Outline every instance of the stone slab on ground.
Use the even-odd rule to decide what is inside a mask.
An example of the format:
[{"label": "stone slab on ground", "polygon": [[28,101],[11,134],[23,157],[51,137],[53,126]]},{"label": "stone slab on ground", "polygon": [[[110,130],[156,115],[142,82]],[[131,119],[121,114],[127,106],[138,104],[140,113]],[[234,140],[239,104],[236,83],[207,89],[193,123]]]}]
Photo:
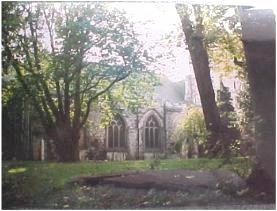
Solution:
[{"label": "stone slab on ground", "polygon": [[[62,192],[58,192],[52,196],[51,204],[46,204],[45,208],[53,207],[56,209],[63,209],[65,206],[72,209],[165,209],[179,209],[183,210],[188,209],[221,209],[275,209],[273,202],[259,201],[253,194],[238,195],[223,191],[218,187],[218,183],[224,183],[236,186],[244,185],[243,180],[234,173],[224,170],[208,171],[210,170],[197,171],[180,169],[178,170],[148,170],[144,171],[105,175],[89,177],[78,177],[83,179],[79,186],[70,186]],[[94,184],[96,180],[99,184]]]},{"label": "stone slab on ground", "polygon": [[[85,183],[89,185],[102,184],[111,184],[115,186],[127,188],[136,188],[149,189],[153,188],[165,190],[175,190],[188,191],[196,188],[200,188],[217,189],[221,186],[227,186],[234,191],[240,190],[245,188],[245,182],[238,175],[233,172],[226,170],[200,170],[178,169],[173,170],[151,170],[135,172],[127,172],[115,175],[107,175],[87,177],[80,177],[79,180],[83,184]],[[95,183],[96,180],[100,182]]]}]

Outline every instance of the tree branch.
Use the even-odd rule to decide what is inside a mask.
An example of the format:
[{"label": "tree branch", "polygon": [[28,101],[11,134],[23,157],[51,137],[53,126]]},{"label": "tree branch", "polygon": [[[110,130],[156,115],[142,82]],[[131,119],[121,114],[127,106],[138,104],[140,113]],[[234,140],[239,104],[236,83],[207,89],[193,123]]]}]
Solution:
[{"label": "tree branch", "polygon": [[[23,66],[25,70],[30,72],[31,73],[32,73],[35,78],[35,79],[39,79],[39,76],[34,72],[30,55],[28,50],[26,44],[27,43],[25,33],[24,34],[24,38],[23,36],[24,42],[21,39],[20,41],[23,47],[23,49],[26,55],[27,62],[29,66],[29,68],[27,68],[24,64]],[[42,96],[40,96],[40,97],[44,110],[48,117],[48,119],[51,119],[51,115],[47,105],[46,103],[46,99]],[[43,90],[40,85],[39,82],[39,80],[34,80],[34,83],[36,87],[39,92],[43,92]],[[21,77],[23,77],[22,75]]]},{"label": "tree branch", "polygon": [[90,98],[87,104],[87,106],[85,114],[81,122],[81,127],[85,124],[89,115],[91,104],[93,101],[94,100],[100,96],[101,95],[108,91],[115,83],[123,80],[129,76],[131,72],[132,71],[128,72],[125,76],[120,77],[116,77],[107,87]]},{"label": "tree branch", "polygon": [[[84,93],[89,91],[94,88],[97,87],[100,82],[101,81],[106,77],[104,76],[103,76],[99,78],[93,85],[89,86],[91,83],[88,82],[85,88],[79,91],[80,94],[84,94]],[[71,96],[71,97],[77,93],[75,91]]]},{"label": "tree branch", "polygon": [[82,67],[81,62],[82,62],[81,60],[79,66],[76,71],[77,72],[75,86],[75,90],[76,92],[74,96],[74,109],[73,124],[73,128],[77,130],[79,130],[80,126],[80,121],[81,109],[80,94],[80,90],[81,72]]},{"label": "tree branch", "polygon": [[[41,71],[40,61],[39,59],[38,50],[37,31],[37,21],[36,24],[36,28],[33,27],[32,19],[31,15],[32,16],[30,9],[28,11],[28,22],[30,27],[32,39],[32,42],[34,51],[35,65],[38,72]],[[47,85],[46,84],[45,80],[41,79],[40,81],[42,85],[43,90],[45,94],[46,99],[48,103],[49,107],[53,113],[56,119],[57,120],[61,119],[61,116],[52,98]],[[39,13],[38,10],[37,13]]]},{"label": "tree branch", "polygon": [[[55,51],[54,42],[52,31],[52,25],[50,23],[49,19],[47,17],[45,9],[43,11],[45,19],[49,34],[50,38],[50,42],[52,53],[53,55]],[[54,11],[54,10],[52,10],[52,19],[53,21]]]},{"label": "tree branch", "polygon": [[[54,15],[54,11],[52,8],[52,14],[51,12],[52,18],[51,16],[52,25],[50,22],[47,16],[45,9],[43,9],[44,16],[48,30],[50,39],[50,42],[52,54],[54,57],[55,53],[54,38],[53,39],[52,27]],[[59,80],[58,79],[54,81],[56,82],[55,83],[56,89],[58,100],[58,105],[59,111],[62,116],[64,116],[64,112],[63,108],[62,97],[61,93]]]},{"label": "tree branch", "polygon": [[[44,113],[39,104],[35,96],[30,90],[28,86],[25,82],[23,78],[23,76],[19,68],[19,62],[15,59],[13,57],[10,49],[7,45],[8,41],[6,40],[5,39],[3,43],[5,50],[5,51],[7,54],[8,60],[10,61],[18,76],[18,78],[23,87],[26,92],[31,98],[33,102],[34,106],[38,113],[40,117],[41,121],[43,125],[46,130],[53,125],[53,122],[50,116],[45,117]],[[4,37],[6,36],[5,34]]]}]

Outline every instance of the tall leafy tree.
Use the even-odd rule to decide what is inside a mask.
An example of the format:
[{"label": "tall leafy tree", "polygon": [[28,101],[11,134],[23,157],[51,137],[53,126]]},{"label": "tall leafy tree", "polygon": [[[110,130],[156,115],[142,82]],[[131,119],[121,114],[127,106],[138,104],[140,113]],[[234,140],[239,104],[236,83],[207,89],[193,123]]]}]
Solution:
[{"label": "tall leafy tree", "polygon": [[208,151],[211,156],[215,156],[217,152],[216,146],[219,139],[219,134],[221,133],[222,127],[218,110],[215,100],[215,95],[210,74],[209,59],[206,47],[204,41],[204,33],[203,16],[200,5],[193,5],[191,8],[187,5],[181,4],[177,4],[176,8],[181,20],[183,31],[185,35],[187,45],[190,53],[196,80],[201,102],[204,115],[205,122],[207,130],[209,134],[207,138],[208,140]]},{"label": "tall leafy tree", "polygon": [[221,80],[220,84],[220,88],[217,92],[217,103],[219,111],[221,117],[222,123],[229,127],[234,127],[236,123],[236,116],[232,102],[231,94],[228,88],[229,87],[224,86],[223,82]]},{"label": "tall leafy tree", "polygon": [[110,11],[103,4],[95,3],[51,3],[5,2],[2,8],[2,16],[3,20],[2,31],[3,59],[3,69],[16,71],[16,77],[31,100],[40,117],[42,124],[49,139],[54,140],[55,147],[60,161],[71,161],[79,159],[78,148],[79,131],[87,121],[92,104],[102,95],[108,91],[117,83],[124,80],[134,72],[145,72],[145,60],[143,56],[143,50],[133,32],[131,24],[119,10]]},{"label": "tall leafy tree", "polygon": [[222,152],[221,152],[224,157],[225,157],[226,161],[232,157],[230,156],[237,155],[239,148],[239,144],[238,139],[240,138],[240,134],[237,125],[237,116],[235,112],[235,110],[232,104],[232,100],[230,91],[229,91],[228,87],[224,86],[222,80],[220,84],[220,88],[217,92],[217,103],[222,123],[224,125],[225,129],[224,139],[223,139],[221,144]]}]

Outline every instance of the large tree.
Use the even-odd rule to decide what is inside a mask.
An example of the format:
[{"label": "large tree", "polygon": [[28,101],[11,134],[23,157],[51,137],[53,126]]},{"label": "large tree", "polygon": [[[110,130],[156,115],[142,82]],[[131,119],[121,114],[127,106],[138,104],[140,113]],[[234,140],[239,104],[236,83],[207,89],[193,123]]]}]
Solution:
[{"label": "large tree", "polygon": [[60,161],[71,161],[79,159],[78,150],[78,142],[80,129],[84,126],[88,118],[92,103],[109,90],[117,83],[125,79],[134,72],[140,72],[145,70],[145,64],[143,60],[143,50],[135,37],[131,24],[120,11],[107,9],[104,4],[94,3],[55,3],[51,4],[39,3],[31,3],[5,2],[2,6],[2,20],[3,70],[8,71],[14,71],[25,92],[29,97],[40,118],[48,138],[53,140]]},{"label": "large tree", "polygon": [[[182,4],[177,4],[176,8],[181,20],[183,31],[185,35],[186,43],[188,47],[190,54],[198,89],[199,93],[205,121],[206,127],[209,133],[208,138],[208,148],[209,154],[213,156],[217,154],[217,150],[216,148],[217,142],[221,133],[222,127],[218,110],[215,100],[215,95],[210,74],[210,70],[209,61],[207,50],[204,41],[204,26],[202,22],[203,18],[201,12],[201,7],[198,5],[194,5],[190,8],[188,5]],[[193,16],[195,20],[191,20]]]}]

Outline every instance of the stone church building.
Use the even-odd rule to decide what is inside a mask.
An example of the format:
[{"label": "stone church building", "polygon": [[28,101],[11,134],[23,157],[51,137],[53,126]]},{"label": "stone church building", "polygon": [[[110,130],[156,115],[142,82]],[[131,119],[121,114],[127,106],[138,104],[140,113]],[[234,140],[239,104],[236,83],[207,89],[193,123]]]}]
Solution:
[{"label": "stone church building", "polygon": [[[188,91],[185,87],[185,81],[175,82],[170,81],[167,79],[163,79],[160,86],[156,87],[153,98],[154,98],[154,106],[152,107],[140,109],[137,115],[123,109],[121,113],[115,114],[114,118],[106,128],[98,128],[91,139],[88,138],[83,134],[80,140],[80,159],[83,160],[89,159],[88,153],[89,149],[89,145],[96,141],[102,143],[105,151],[106,159],[111,160],[142,159],[151,159],[157,157],[161,158],[165,156],[168,148],[173,142],[171,138],[172,133],[180,117],[183,116],[187,104],[185,94]],[[95,122],[97,122],[97,116],[94,111],[90,117]]]},{"label": "stone church building", "polygon": [[[153,94],[153,106],[141,109],[135,114],[123,108],[121,112],[114,115],[114,119],[104,128],[99,127],[100,123],[100,113],[96,111],[91,112],[88,119],[98,127],[92,131],[84,130],[81,131],[79,143],[79,154],[80,160],[100,159],[115,160],[142,159],[149,159],[157,157],[161,158],[165,157],[167,150],[172,144],[171,135],[179,119],[184,115],[187,105],[192,104],[200,105],[200,101],[194,77],[178,82],[173,82],[164,77],[159,85]],[[51,140],[46,141],[41,138],[34,147],[34,160],[44,160],[55,159],[55,151],[51,145]]]},{"label": "stone church building", "polygon": [[[201,106],[200,100],[195,79],[193,75],[188,75],[185,80],[177,82],[173,82],[165,78],[161,79],[161,84],[155,90],[153,98],[154,102],[152,107],[140,109],[137,114],[132,113],[126,109],[122,108],[120,113],[114,114],[114,118],[109,125],[104,128],[99,127],[100,123],[100,113],[96,111],[91,112],[89,118],[97,127],[90,133],[86,130],[81,131],[79,143],[79,154],[80,160],[100,159],[115,160],[144,159],[151,159],[156,157],[163,158],[168,155],[169,150],[173,145],[172,134],[180,118],[184,116],[188,106],[193,105]],[[42,160],[55,159],[52,155],[56,153],[49,147],[50,144],[42,139],[33,152],[35,160]],[[235,85],[237,82],[232,79],[230,87],[234,86],[234,90],[231,89],[232,97],[234,100],[237,89]],[[215,84],[215,91],[218,89],[217,84]],[[223,83],[229,85],[228,81]]]}]

